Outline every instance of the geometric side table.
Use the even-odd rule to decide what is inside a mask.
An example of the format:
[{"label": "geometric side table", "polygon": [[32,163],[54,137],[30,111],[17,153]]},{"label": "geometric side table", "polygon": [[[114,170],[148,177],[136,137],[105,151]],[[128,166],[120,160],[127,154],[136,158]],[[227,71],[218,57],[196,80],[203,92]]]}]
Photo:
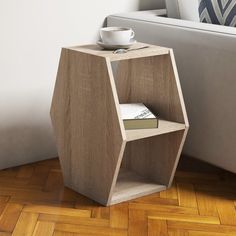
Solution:
[{"label": "geometric side table", "polygon": [[[110,205],[152,193],[164,190],[171,185],[189,126],[174,57],[172,49],[151,45],[147,48],[136,51],[131,51],[125,54],[114,54],[110,51],[105,51],[94,45],[62,48],[56,83],[51,108],[51,118],[55,133],[59,156],[64,178],[64,182],[66,186],[104,205]],[[160,117],[159,127],[154,129],[125,130],[120,113],[119,103],[143,103]],[[133,48],[147,45],[148,44],[136,43]]]}]

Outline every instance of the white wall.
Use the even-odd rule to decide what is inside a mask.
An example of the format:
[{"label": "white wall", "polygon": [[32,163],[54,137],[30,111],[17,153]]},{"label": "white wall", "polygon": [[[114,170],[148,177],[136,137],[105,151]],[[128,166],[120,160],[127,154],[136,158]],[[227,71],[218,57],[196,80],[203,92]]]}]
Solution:
[{"label": "white wall", "polygon": [[152,9],[163,7],[163,4],[157,0],[71,0],[0,0],[0,116],[0,168],[5,168],[11,166],[57,156],[49,115],[49,110],[56,74],[60,51],[61,46],[81,44],[94,42],[97,40],[98,30],[102,25],[106,16],[113,13],[132,11],[140,9]]}]

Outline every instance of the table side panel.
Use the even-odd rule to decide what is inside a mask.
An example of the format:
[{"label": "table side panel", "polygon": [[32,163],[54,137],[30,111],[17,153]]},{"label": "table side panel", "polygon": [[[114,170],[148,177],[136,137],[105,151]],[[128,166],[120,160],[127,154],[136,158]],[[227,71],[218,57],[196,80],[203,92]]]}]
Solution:
[{"label": "table side panel", "polygon": [[63,174],[65,184],[69,184],[71,177],[71,171],[70,150],[71,152],[70,139],[71,138],[70,131],[70,84],[69,77],[67,77],[67,73],[69,68],[69,56],[67,50],[63,49],[61,52],[60,60],[57,75],[51,107],[50,113],[53,127],[56,140],[58,155],[63,158],[60,158],[60,162]]},{"label": "table side panel", "polygon": [[119,62],[117,73],[115,77],[116,86],[119,99],[121,103],[136,103],[138,102],[143,103],[147,106],[156,114],[161,118],[167,120],[184,124],[185,122],[180,96],[183,96],[179,92],[174,73],[171,59],[169,54],[167,55],[162,55],[150,57],[127,60]]},{"label": "table side panel", "polygon": [[110,79],[105,58],[70,50],[63,49],[69,54],[67,59],[69,64],[62,76],[64,81],[69,84],[70,96],[70,102],[66,104],[64,109],[67,113],[67,117],[69,117],[68,126],[64,138],[68,138],[67,144],[70,149],[65,155],[61,155],[62,163],[70,162],[70,170],[66,169],[70,174],[70,179],[66,182],[67,186],[105,205],[107,204],[110,191],[115,170],[123,141],[116,108]]}]

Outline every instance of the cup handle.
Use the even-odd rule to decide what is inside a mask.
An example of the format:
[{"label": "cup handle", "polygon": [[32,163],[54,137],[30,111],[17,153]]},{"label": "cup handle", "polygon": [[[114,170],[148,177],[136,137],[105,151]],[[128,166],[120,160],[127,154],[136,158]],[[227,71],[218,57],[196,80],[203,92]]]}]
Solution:
[{"label": "cup handle", "polygon": [[135,37],[135,33],[132,29],[131,35],[131,39],[133,39]]}]

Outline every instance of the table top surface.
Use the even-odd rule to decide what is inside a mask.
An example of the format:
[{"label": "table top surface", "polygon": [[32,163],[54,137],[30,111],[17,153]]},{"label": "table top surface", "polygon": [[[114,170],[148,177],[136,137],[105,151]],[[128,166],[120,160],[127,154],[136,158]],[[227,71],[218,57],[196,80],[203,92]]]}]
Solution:
[{"label": "table top surface", "polygon": [[111,50],[106,50],[95,44],[89,45],[74,46],[70,47],[66,47],[66,49],[72,50],[80,52],[102,57],[107,58],[111,61],[125,60],[128,59],[145,57],[169,54],[169,53],[171,49],[169,48],[153,45],[137,42],[129,49],[137,49],[146,46],[148,46],[148,48],[141,49],[128,51],[127,53],[117,54],[112,53],[115,51]]}]

